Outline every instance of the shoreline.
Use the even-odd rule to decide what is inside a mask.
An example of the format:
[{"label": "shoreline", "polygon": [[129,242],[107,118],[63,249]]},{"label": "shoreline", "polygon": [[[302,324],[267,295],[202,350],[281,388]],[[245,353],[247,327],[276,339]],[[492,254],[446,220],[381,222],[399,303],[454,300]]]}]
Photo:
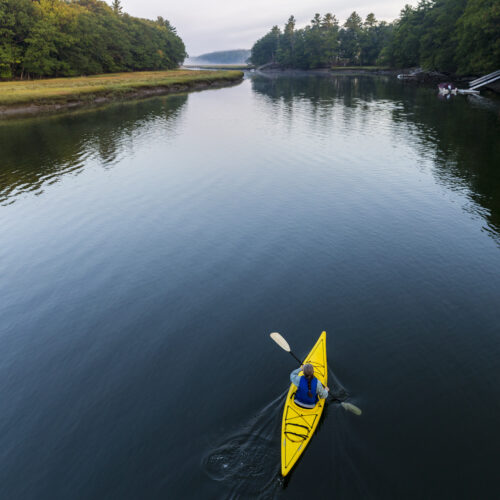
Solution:
[{"label": "shoreline", "polygon": [[370,75],[396,75],[401,71],[383,68],[377,69],[368,69],[364,68],[356,69],[355,68],[341,69],[318,68],[314,69],[283,68],[266,68],[264,69],[255,69],[256,73],[265,74],[282,74],[289,75],[296,74],[311,75],[309,74],[328,75],[343,75],[347,76]]},{"label": "shoreline", "polygon": [[[284,68],[274,65],[261,69],[257,68],[255,73],[270,77],[278,75],[290,76],[297,75],[324,75],[347,76],[381,76],[396,77],[401,74],[407,75],[407,78],[398,80],[407,85],[422,87],[433,88],[440,83],[450,82],[461,88],[468,89],[469,83],[481,75],[461,75],[441,73],[436,71],[431,71],[423,70],[413,73],[416,68],[394,69],[383,67],[344,67],[308,69]],[[500,94],[500,83],[496,82],[492,84],[480,88],[487,96]]]},{"label": "shoreline", "polygon": [[238,70],[243,71],[255,69],[255,65],[237,64],[227,64],[229,65],[219,64],[220,65],[214,64],[215,65],[205,64],[194,65],[182,65],[181,69],[187,69],[194,70],[198,69],[207,70]]},{"label": "shoreline", "polygon": [[[224,72],[226,74],[211,75],[207,76],[207,72],[203,70],[203,74],[185,81],[180,80],[170,83],[145,85],[141,83],[134,88],[133,84],[127,89],[104,88],[92,92],[81,94],[77,92],[59,97],[49,96],[35,99],[4,104],[0,104],[0,120],[13,117],[32,116],[50,113],[80,109],[86,107],[96,107],[115,102],[140,99],[149,97],[227,87],[240,83],[244,77],[243,72],[238,71]],[[30,83],[36,85],[38,81],[31,81]],[[50,80],[42,80],[38,82],[50,82]]]},{"label": "shoreline", "polygon": [[357,67],[355,66],[324,68],[306,69],[281,67],[275,64],[256,68],[256,71],[262,73],[281,73],[318,74],[330,74],[354,76],[359,75],[372,75],[370,74],[381,75],[396,76],[402,73],[412,77],[405,80],[414,82],[436,80],[442,81],[447,79],[453,81],[460,81],[460,82],[472,80],[478,76],[472,75],[463,75],[447,74],[434,71],[421,70],[414,74],[415,68],[365,67],[361,66]]}]

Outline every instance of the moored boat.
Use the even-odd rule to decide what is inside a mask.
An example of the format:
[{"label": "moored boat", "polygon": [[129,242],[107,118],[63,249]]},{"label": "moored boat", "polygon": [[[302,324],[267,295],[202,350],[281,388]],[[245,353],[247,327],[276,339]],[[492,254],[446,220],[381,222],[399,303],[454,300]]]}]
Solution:
[{"label": "moored boat", "polygon": [[438,85],[439,93],[445,95],[449,94],[453,94],[456,95],[458,90],[456,86],[452,83],[444,82],[445,83],[441,83]]}]

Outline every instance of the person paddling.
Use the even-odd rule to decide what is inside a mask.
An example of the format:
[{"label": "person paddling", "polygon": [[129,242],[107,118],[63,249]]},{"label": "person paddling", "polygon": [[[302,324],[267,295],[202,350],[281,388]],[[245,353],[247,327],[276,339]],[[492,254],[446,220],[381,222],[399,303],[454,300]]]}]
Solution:
[{"label": "person paddling", "polygon": [[[298,406],[309,409],[314,408],[319,399],[326,399],[329,392],[329,388],[323,386],[319,380],[314,375],[314,367],[308,363],[291,372],[290,378],[291,382],[298,388],[295,394],[295,399],[294,401]],[[298,375],[301,370],[303,371],[303,375]]]}]

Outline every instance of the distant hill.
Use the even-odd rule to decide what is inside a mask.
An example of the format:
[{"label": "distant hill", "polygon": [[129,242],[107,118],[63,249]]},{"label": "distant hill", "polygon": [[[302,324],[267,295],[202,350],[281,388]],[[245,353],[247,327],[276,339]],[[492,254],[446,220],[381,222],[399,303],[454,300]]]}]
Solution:
[{"label": "distant hill", "polygon": [[190,58],[190,62],[209,64],[244,64],[249,58],[251,54],[251,50],[241,49],[237,49],[238,50],[218,51],[204,54]]}]

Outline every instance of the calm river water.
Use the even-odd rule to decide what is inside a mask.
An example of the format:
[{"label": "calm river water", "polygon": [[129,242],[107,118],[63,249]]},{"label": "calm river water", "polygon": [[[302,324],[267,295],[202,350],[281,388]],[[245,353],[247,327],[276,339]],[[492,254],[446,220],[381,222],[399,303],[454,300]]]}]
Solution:
[{"label": "calm river water", "polygon": [[[210,499],[233,498],[444,499],[498,499],[500,432],[500,105],[485,98],[439,100],[434,89],[414,88],[390,78],[252,76],[235,87],[123,104],[71,114],[0,123],[0,497],[7,499]],[[286,483],[279,481],[281,408],[295,361],[268,338],[271,331],[281,331],[299,357],[307,353],[323,329],[328,332],[328,362],[335,375],[334,392],[363,409],[360,418],[331,402],[313,440]]]}]

